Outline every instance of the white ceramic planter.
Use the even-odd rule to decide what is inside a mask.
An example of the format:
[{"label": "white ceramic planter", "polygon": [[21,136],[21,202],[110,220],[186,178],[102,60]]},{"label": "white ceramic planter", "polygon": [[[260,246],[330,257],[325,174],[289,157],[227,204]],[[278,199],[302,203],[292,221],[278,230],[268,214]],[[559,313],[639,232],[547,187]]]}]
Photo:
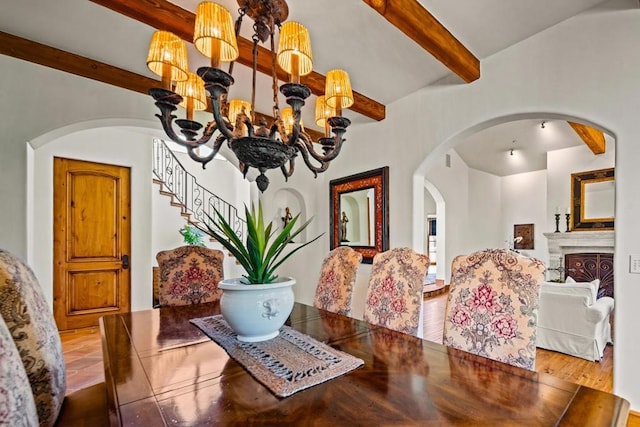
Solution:
[{"label": "white ceramic planter", "polygon": [[218,286],[223,292],[220,303],[221,313],[226,321],[237,335],[238,340],[248,342],[255,342],[268,340],[278,336],[279,330],[291,313],[294,303],[294,295],[292,287],[297,281],[289,277],[283,277],[270,284],[255,284],[249,285],[242,282],[240,278],[226,279],[221,281]]}]

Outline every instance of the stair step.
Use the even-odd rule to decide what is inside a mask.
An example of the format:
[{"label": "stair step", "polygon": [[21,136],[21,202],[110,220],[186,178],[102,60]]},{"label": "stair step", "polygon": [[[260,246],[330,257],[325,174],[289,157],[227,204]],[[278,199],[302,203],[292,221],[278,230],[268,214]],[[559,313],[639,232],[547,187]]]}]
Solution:
[{"label": "stair step", "polygon": [[[188,212],[183,204],[176,200],[174,194],[160,188],[159,193],[163,195],[171,197],[170,206],[181,208],[181,216],[185,217],[190,225],[197,227],[201,225],[201,222],[196,220],[192,219],[192,213]],[[152,183],[163,185],[162,181],[160,181],[154,178]],[[218,240],[210,236],[209,237],[210,242],[214,243],[218,243]],[[233,254],[227,251],[227,256],[231,258],[235,258]],[[237,259],[235,261],[236,265],[241,265]]]},{"label": "stair step", "polygon": [[[192,182],[195,187],[199,189],[204,193],[206,192],[210,193],[199,184],[193,175],[188,172],[181,164],[165,143],[159,140],[154,140],[153,148],[154,158],[161,159],[168,158],[171,163],[174,173],[173,177],[167,177],[175,180],[176,184],[184,182],[185,188],[190,188],[188,183]],[[154,165],[152,182],[158,185],[160,194],[171,198],[169,202],[171,206],[180,208],[180,213],[182,217],[186,218],[187,223],[198,228],[204,228],[202,220],[196,219],[196,214],[187,208],[177,196],[172,188],[167,184],[167,180],[162,180],[156,175],[156,170]],[[219,243],[216,239],[209,236],[212,243]],[[234,256],[230,253],[228,253],[229,258]],[[211,193],[214,197],[218,198],[215,194]],[[164,168],[161,164],[157,166]],[[225,201],[220,199],[225,205]]]}]

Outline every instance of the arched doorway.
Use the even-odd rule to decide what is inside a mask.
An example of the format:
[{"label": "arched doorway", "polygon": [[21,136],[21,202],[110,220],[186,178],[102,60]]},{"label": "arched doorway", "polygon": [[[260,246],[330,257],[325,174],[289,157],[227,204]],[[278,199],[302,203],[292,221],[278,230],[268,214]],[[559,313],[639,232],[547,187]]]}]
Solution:
[{"label": "arched doorway", "polygon": [[[455,187],[455,196],[465,199],[466,203],[454,205],[451,189],[441,186],[444,180],[450,179],[443,170],[448,162],[442,161],[446,155],[457,156],[456,152],[452,150],[462,144],[473,135],[491,127],[512,123],[515,120],[522,120],[522,115],[499,118],[479,127],[474,127],[471,133],[468,129],[456,136],[442,143],[439,149],[446,144],[448,149],[427,157],[421,166],[429,166],[420,170],[424,182],[436,187],[442,196],[447,207],[447,228],[445,229],[447,278],[450,274],[449,270],[452,258],[461,253],[467,253],[485,247],[513,247],[510,243],[513,238],[513,226],[532,216],[536,226],[537,239],[535,249],[526,254],[541,259],[550,267],[546,238],[542,232],[553,233],[555,227],[554,220],[555,214],[561,211],[562,219],[560,234],[565,232],[565,210],[571,205],[570,186],[570,175],[577,172],[615,166],[615,140],[610,134],[606,134],[607,148],[607,155],[594,156],[586,147],[581,145],[576,148],[565,148],[549,154],[545,171],[536,173],[531,172],[525,177],[493,178],[502,193],[497,199],[483,193],[483,197],[490,201],[511,198],[501,202],[499,210],[491,211],[478,209],[479,204],[470,202],[483,182],[491,182],[490,177],[483,181],[477,173],[464,176],[460,187]],[[511,156],[512,140],[505,138],[502,154],[506,160],[517,156]],[[594,125],[583,120],[565,116],[554,116],[551,120],[561,122],[567,127],[566,120]],[[498,230],[499,236],[493,239],[486,239],[482,232],[474,232],[475,227],[483,230]],[[483,219],[492,216],[501,215],[502,228],[492,227],[490,222]],[[539,128],[546,114],[525,117],[536,121]],[[538,184],[544,188],[544,194],[531,195],[533,187]],[[530,197],[538,197],[538,206],[529,204],[523,199]],[[423,213],[427,214],[429,202],[418,201],[423,207]],[[581,158],[577,150],[585,151],[590,156]],[[459,176],[465,175],[457,169],[452,173]],[[443,180],[439,181],[435,177],[444,175]],[[414,221],[414,227],[421,225],[418,221]],[[455,161],[464,162],[459,156]],[[421,193],[414,190],[414,197]],[[532,142],[542,144],[543,140]]]}]

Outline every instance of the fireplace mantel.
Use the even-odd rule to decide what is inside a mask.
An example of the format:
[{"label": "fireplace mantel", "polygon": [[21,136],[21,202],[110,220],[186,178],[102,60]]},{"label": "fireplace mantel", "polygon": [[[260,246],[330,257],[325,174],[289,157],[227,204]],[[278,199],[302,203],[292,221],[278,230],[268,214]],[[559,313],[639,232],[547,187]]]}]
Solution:
[{"label": "fireplace mantel", "polygon": [[550,256],[562,254],[582,252],[614,253],[614,231],[579,231],[560,233],[543,233],[548,240],[548,247]]}]

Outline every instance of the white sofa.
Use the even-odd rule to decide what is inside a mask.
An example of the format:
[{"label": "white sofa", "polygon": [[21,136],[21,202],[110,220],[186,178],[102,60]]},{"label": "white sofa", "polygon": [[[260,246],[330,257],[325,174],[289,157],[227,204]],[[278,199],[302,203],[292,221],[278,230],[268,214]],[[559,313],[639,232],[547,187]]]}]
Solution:
[{"label": "white sofa", "polygon": [[597,298],[597,293],[599,281],[577,283],[568,278],[566,283],[544,282],[541,288],[538,315],[538,323],[536,347],[557,351],[596,362],[601,359],[607,343],[612,343],[610,320],[610,316],[614,308],[614,298],[607,297]]}]

